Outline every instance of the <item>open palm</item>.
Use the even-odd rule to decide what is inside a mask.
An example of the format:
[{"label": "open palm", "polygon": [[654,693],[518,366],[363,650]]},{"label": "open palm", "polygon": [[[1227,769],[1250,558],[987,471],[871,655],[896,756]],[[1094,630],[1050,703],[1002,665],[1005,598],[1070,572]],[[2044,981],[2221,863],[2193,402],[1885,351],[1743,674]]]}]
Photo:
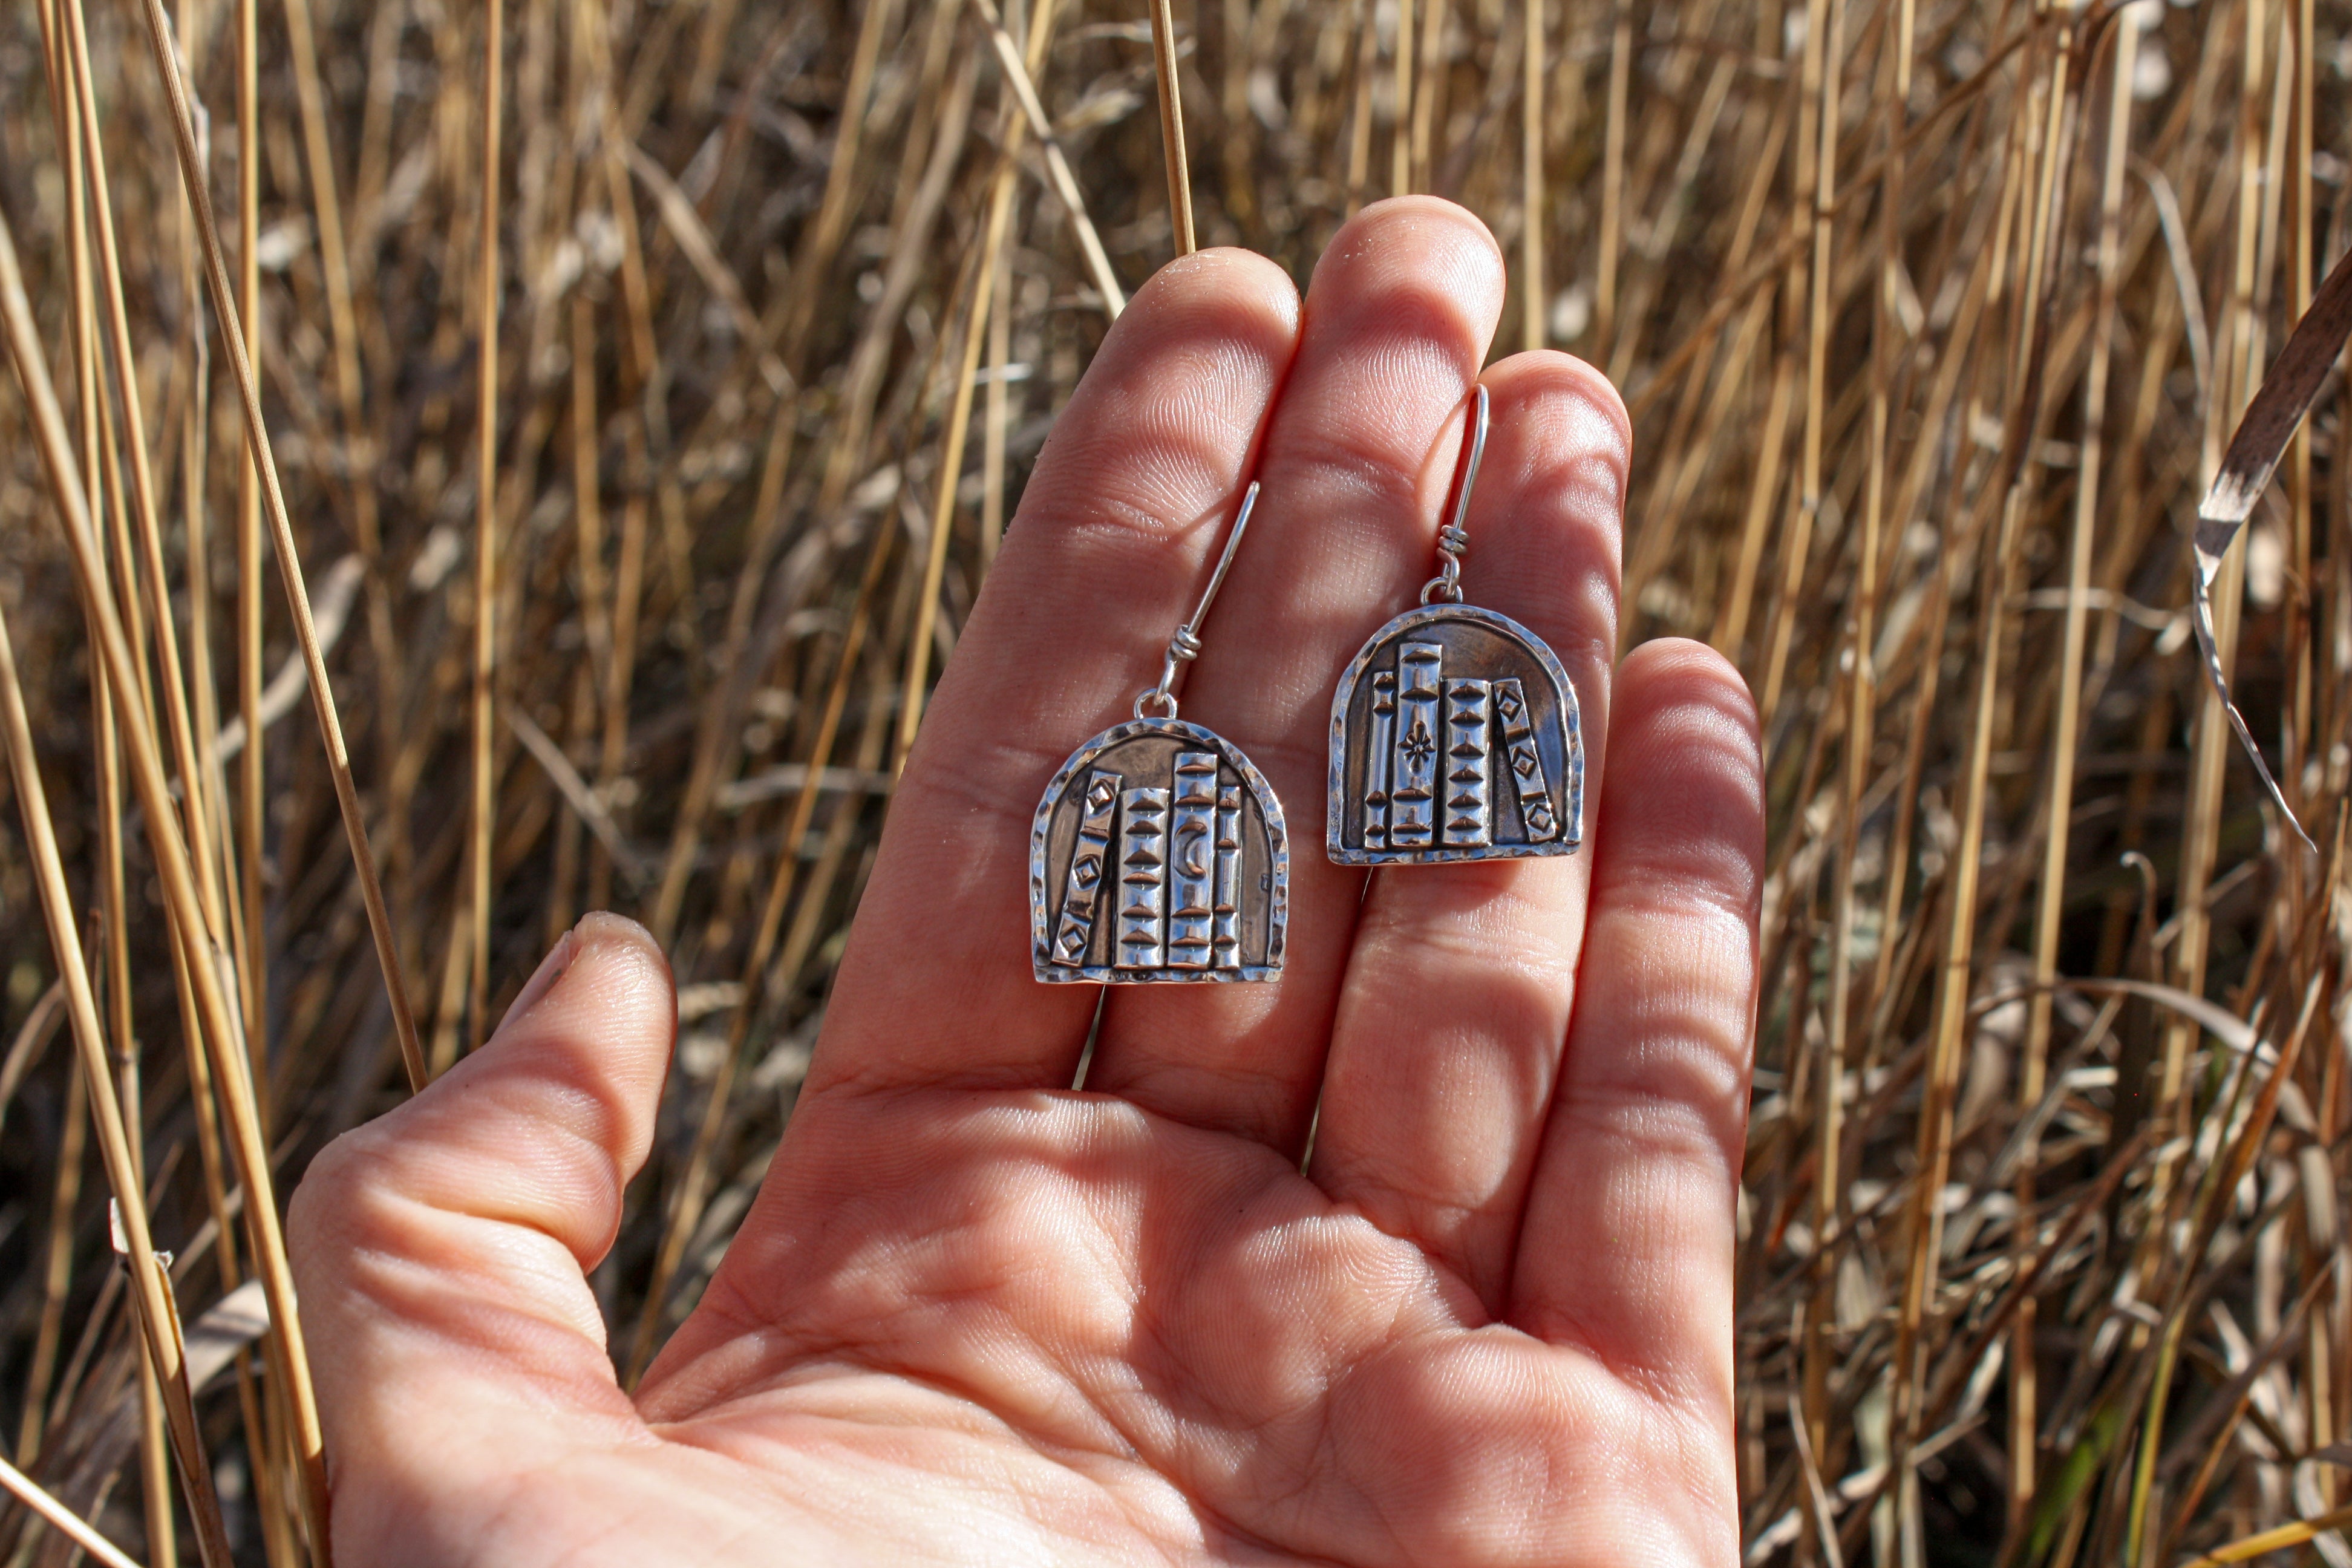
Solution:
[{"label": "open palm", "polygon": [[[1466,405],[1504,298],[1500,257],[1478,222],[1444,202],[1412,198],[1369,209],[1334,239],[1305,300],[1263,258],[1211,251],[1166,268],[1115,325],[1048,444],[904,773],[803,1093],[763,1188],[707,1293],[632,1397],[617,1387],[585,1274],[613,1240],[624,1185],[644,1158],[676,1026],[667,965],[634,925],[593,916],[562,942],[488,1046],[404,1107],[330,1147],[297,1194],[293,1236],[327,1423],[338,1560],[375,1563],[1225,1563],[1717,1565],[1738,1561],[1730,1376],[1733,1203],[1747,1094],[1762,805],[1750,705],[1736,673],[1693,645],[1650,644],[1613,669],[1627,430],[1602,378],[1564,355],[1528,353],[1487,369],[1494,435],[1469,515],[1465,592],[1549,639],[1579,688],[1588,740],[1589,854],[1360,874],[1318,852],[1330,690],[1346,659],[1427,578]],[[1278,983],[1112,991],[1082,1090],[1071,1090],[1098,993],[1031,978],[1025,900],[1028,821],[1044,784],[1075,744],[1129,712],[1253,475],[1264,480],[1256,519],[1182,692],[1183,712],[1245,750],[1287,805],[1295,847],[1287,966]]]}]

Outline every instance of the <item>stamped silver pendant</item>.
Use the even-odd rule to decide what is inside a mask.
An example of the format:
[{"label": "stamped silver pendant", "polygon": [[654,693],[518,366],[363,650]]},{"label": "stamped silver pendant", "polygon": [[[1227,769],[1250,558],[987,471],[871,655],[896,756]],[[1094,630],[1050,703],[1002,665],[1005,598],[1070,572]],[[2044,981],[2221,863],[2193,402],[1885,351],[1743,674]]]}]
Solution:
[{"label": "stamped silver pendant", "polygon": [[1392,619],[1357,656],[1341,680],[1333,708],[1328,845],[1330,859],[1347,865],[1418,864],[1573,853],[1580,845],[1582,758],[1580,715],[1572,687],[1552,651],[1528,630],[1497,613],[1466,605],[1439,603]]},{"label": "stamped silver pendant", "polygon": [[1178,720],[1173,688],[1178,668],[1201,651],[1197,632],[1231,563],[1257,497],[1252,483],[1200,606],[1171,639],[1160,682],[1137,699],[1134,720],[1097,734],[1073,753],[1047,785],[1034,819],[1028,859],[1034,973],[1039,982],[1126,984],[1271,980],[1281,973],[1286,928],[1288,845],[1280,805],[1268,783],[1240,750],[1204,727]]},{"label": "stamped silver pendant", "polygon": [[1201,726],[1172,719],[1145,718],[1108,730],[1078,749],[1049,784],[1032,827],[1030,867],[1034,969],[1039,981],[1135,983],[1271,979],[1281,969],[1286,919],[1288,851],[1279,805],[1263,776],[1236,748]]},{"label": "stamped silver pendant", "polygon": [[1583,750],[1577,693],[1555,654],[1538,636],[1502,614],[1461,603],[1459,560],[1468,540],[1462,525],[1486,441],[1489,399],[1483,384],[1476,389],[1471,453],[1452,523],[1441,533],[1442,571],[1423,591],[1423,605],[1381,626],[1351,662],[1339,685],[1332,707],[1326,848],[1333,862],[1353,866],[1418,865],[1572,854],[1581,845]]}]

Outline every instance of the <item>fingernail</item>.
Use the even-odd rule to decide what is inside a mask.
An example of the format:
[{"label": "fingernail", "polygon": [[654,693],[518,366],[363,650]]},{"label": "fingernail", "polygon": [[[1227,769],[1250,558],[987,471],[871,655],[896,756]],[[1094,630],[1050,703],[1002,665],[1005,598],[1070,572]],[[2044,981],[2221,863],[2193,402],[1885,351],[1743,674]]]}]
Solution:
[{"label": "fingernail", "polygon": [[575,932],[567,931],[551,949],[507,1010],[499,1027],[500,1032],[519,1020],[541,1000],[566,971],[577,950],[578,942]]}]

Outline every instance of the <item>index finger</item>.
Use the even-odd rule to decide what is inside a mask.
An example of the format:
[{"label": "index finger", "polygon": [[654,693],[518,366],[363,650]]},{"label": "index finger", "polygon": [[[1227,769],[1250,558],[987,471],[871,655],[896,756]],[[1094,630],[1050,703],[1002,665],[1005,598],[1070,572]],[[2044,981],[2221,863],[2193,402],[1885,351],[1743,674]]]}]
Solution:
[{"label": "index finger", "polygon": [[1296,347],[1300,308],[1290,279],[1270,261],[1240,250],[1211,250],[1171,263],[1142,288],[1111,329],[1040,457],[1002,552],[934,695],[896,794],[809,1078],[809,1089],[933,1082],[997,1087],[1068,1085],[1097,1003],[1095,987],[1039,985],[1031,973],[1026,893],[1030,818],[1053,772],[1087,737],[1127,717],[1135,694],[1151,683],[1168,634],[1191,607],[1251,468],[1260,428]]}]

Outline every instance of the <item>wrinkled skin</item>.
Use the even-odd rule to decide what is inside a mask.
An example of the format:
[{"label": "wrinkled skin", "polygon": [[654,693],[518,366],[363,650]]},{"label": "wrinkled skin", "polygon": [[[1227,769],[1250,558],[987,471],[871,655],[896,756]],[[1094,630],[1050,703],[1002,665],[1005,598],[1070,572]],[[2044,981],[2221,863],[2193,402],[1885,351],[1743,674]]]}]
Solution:
[{"label": "wrinkled skin", "polygon": [[[1737,673],[1703,647],[1668,641],[1615,658],[1627,419],[1601,376],[1563,354],[1528,352],[1486,368],[1494,433],[1468,520],[1467,597],[1530,626],[1559,652],[1580,694],[1589,744],[1587,850],[1575,858],[1360,873],[1320,853],[1328,703],[1346,660],[1423,583],[1505,285],[1492,237],[1457,207],[1413,198],[1371,207],[1336,237],[1305,298],[1265,259],[1214,250],[1170,265],[1135,297],[1055,428],[906,769],[790,1131],[721,1268],[632,1398],[618,1388],[585,1273],[607,1249],[649,1139],[676,1026],[668,966],[637,927],[593,915],[560,943],[490,1042],[417,1098],[326,1150],[296,1194],[292,1233],[326,1425],[341,1564],[1322,1563],[1730,1568],[1737,1561],[1730,1275],[1756,980],[1762,795],[1751,703]],[[1277,984],[1114,990],[1083,1091],[1071,1090],[1097,992],[1031,978],[1025,899],[1028,821],[1045,781],[1084,737],[1128,716],[1254,475],[1265,483],[1255,520],[1182,690],[1183,713],[1244,749],[1286,804],[1295,851],[1287,969]]]}]

